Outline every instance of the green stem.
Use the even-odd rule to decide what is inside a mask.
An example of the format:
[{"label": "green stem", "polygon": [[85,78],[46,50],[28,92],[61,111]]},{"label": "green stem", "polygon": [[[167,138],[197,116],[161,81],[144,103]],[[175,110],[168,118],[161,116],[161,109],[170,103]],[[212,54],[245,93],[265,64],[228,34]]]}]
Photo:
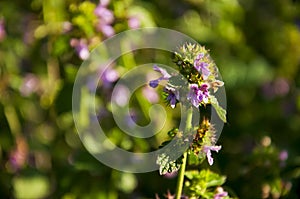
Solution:
[{"label": "green stem", "polygon": [[180,168],[178,178],[176,190],[176,199],[180,199],[181,197],[183,187],[184,179],[185,170],[187,161],[187,155],[186,151],[183,155],[182,164]]},{"label": "green stem", "polygon": [[[184,177],[187,161],[187,153],[186,151],[183,155],[182,164],[179,171],[177,183],[176,192],[176,199],[180,199],[181,197],[183,186],[184,181]],[[191,121],[192,123],[192,107],[190,107],[187,111],[187,115],[185,129],[186,132],[184,133],[188,133],[187,132],[192,126]]]}]

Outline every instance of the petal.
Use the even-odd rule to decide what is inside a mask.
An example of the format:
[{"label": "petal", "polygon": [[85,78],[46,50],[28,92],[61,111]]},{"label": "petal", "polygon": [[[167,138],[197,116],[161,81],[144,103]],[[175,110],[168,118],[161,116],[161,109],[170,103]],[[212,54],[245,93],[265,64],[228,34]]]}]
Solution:
[{"label": "petal", "polygon": [[156,80],[152,80],[149,82],[149,86],[153,88],[156,88],[158,86],[159,82],[159,81],[157,78]]},{"label": "petal", "polygon": [[199,60],[203,58],[204,57],[204,53],[199,53],[196,58],[196,60]]},{"label": "petal", "polygon": [[174,101],[172,98],[170,101],[170,104],[171,108],[175,108],[176,104],[176,99],[174,103]]},{"label": "petal", "polygon": [[165,69],[161,68],[156,65],[154,65],[153,68],[154,70],[161,73],[162,74],[164,79],[166,80],[170,78],[171,76]]},{"label": "petal", "polygon": [[208,161],[208,162],[210,166],[213,165],[213,159],[211,155],[211,151],[209,149],[206,154]]},{"label": "petal", "polygon": [[115,33],[115,32],[112,26],[104,24],[99,23],[99,28],[102,33],[107,37],[110,37],[114,35]]},{"label": "petal", "polygon": [[202,68],[201,70],[202,76],[203,74],[204,79],[208,79],[207,78],[210,74],[210,72],[208,68]]},{"label": "petal", "polygon": [[221,146],[210,146],[210,150],[217,152],[223,147]]}]

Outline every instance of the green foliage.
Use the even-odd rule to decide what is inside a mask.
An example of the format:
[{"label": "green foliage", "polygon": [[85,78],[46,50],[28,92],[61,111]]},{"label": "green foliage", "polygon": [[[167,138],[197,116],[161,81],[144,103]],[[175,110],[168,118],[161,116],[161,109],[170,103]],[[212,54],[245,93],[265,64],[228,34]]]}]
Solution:
[{"label": "green foliage", "polygon": [[[187,179],[185,183],[185,193],[188,197],[192,199],[201,198],[209,199],[213,198],[216,193],[216,188],[224,184],[226,179],[226,177],[215,173],[209,170],[201,170],[200,172],[196,170],[186,171],[185,175]],[[224,198],[228,199],[231,197],[224,197]]]}]

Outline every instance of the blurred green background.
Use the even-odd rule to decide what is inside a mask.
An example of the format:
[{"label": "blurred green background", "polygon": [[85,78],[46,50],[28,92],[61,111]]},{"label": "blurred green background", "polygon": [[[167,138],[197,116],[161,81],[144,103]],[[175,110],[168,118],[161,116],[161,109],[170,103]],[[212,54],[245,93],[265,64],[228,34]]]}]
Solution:
[{"label": "blurred green background", "polygon": [[[86,198],[122,199],[131,198],[155,198],[156,192],[161,198],[169,190],[174,193],[176,178],[169,176],[159,176],[158,172],[139,174],[123,173],[109,168],[99,162],[88,153],[82,145],[76,131],[72,116],[72,88],[76,73],[82,62],[96,45],[110,36],[129,29],[157,26],[177,30],[190,36],[211,50],[211,55],[219,68],[225,83],[227,98],[228,121],[218,142],[223,147],[219,155],[214,155],[215,163],[211,169],[227,177],[225,187],[231,195],[240,198],[300,198],[300,43],[300,3],[296,0],[181,0],[177,1],[165,0],[116,0],[106,1],[54,0],[1,0],[0,7],[0,198],[61,198],[65,199]],[[153,140],[132,139],[125,136],[116,128],[109,110],[107,97],[119,75],[132,67],[131,63],[142,64],[155,61],[169,62],[168,53],[146,50],[123,56],[115,65],[110,74],[100,82],[97,96],[103,109],[99,110],[99,119],[105,126],[111,139],[127,150],[136,151],[155,150],[164,139],[164,135],[156,136]],[[140,124],[147,124],[149,118],[146,113],[153,102],[161,101],[154,93],[150,97],[146,94],[153,92],[144,87],[132,99],[132,117]],[[176,112],[167,124],[166,130],[175,126]]]}]

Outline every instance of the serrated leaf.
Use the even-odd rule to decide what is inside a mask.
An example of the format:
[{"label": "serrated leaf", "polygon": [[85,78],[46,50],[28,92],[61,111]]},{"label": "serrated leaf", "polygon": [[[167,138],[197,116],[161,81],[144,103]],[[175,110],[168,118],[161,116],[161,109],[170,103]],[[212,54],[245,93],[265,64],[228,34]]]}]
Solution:
[{"label": "serrated leaf", "polygon": [[161,154],[157,157],[157,161],[156,162],[159,166],[159,171],[160,175],[163,175],[167,173],[171,173],[178,170],[180,167],[182,163],[182,156],[176,160],[171,160],[169,159],[171,158],[164,153],[162,154]]}]

